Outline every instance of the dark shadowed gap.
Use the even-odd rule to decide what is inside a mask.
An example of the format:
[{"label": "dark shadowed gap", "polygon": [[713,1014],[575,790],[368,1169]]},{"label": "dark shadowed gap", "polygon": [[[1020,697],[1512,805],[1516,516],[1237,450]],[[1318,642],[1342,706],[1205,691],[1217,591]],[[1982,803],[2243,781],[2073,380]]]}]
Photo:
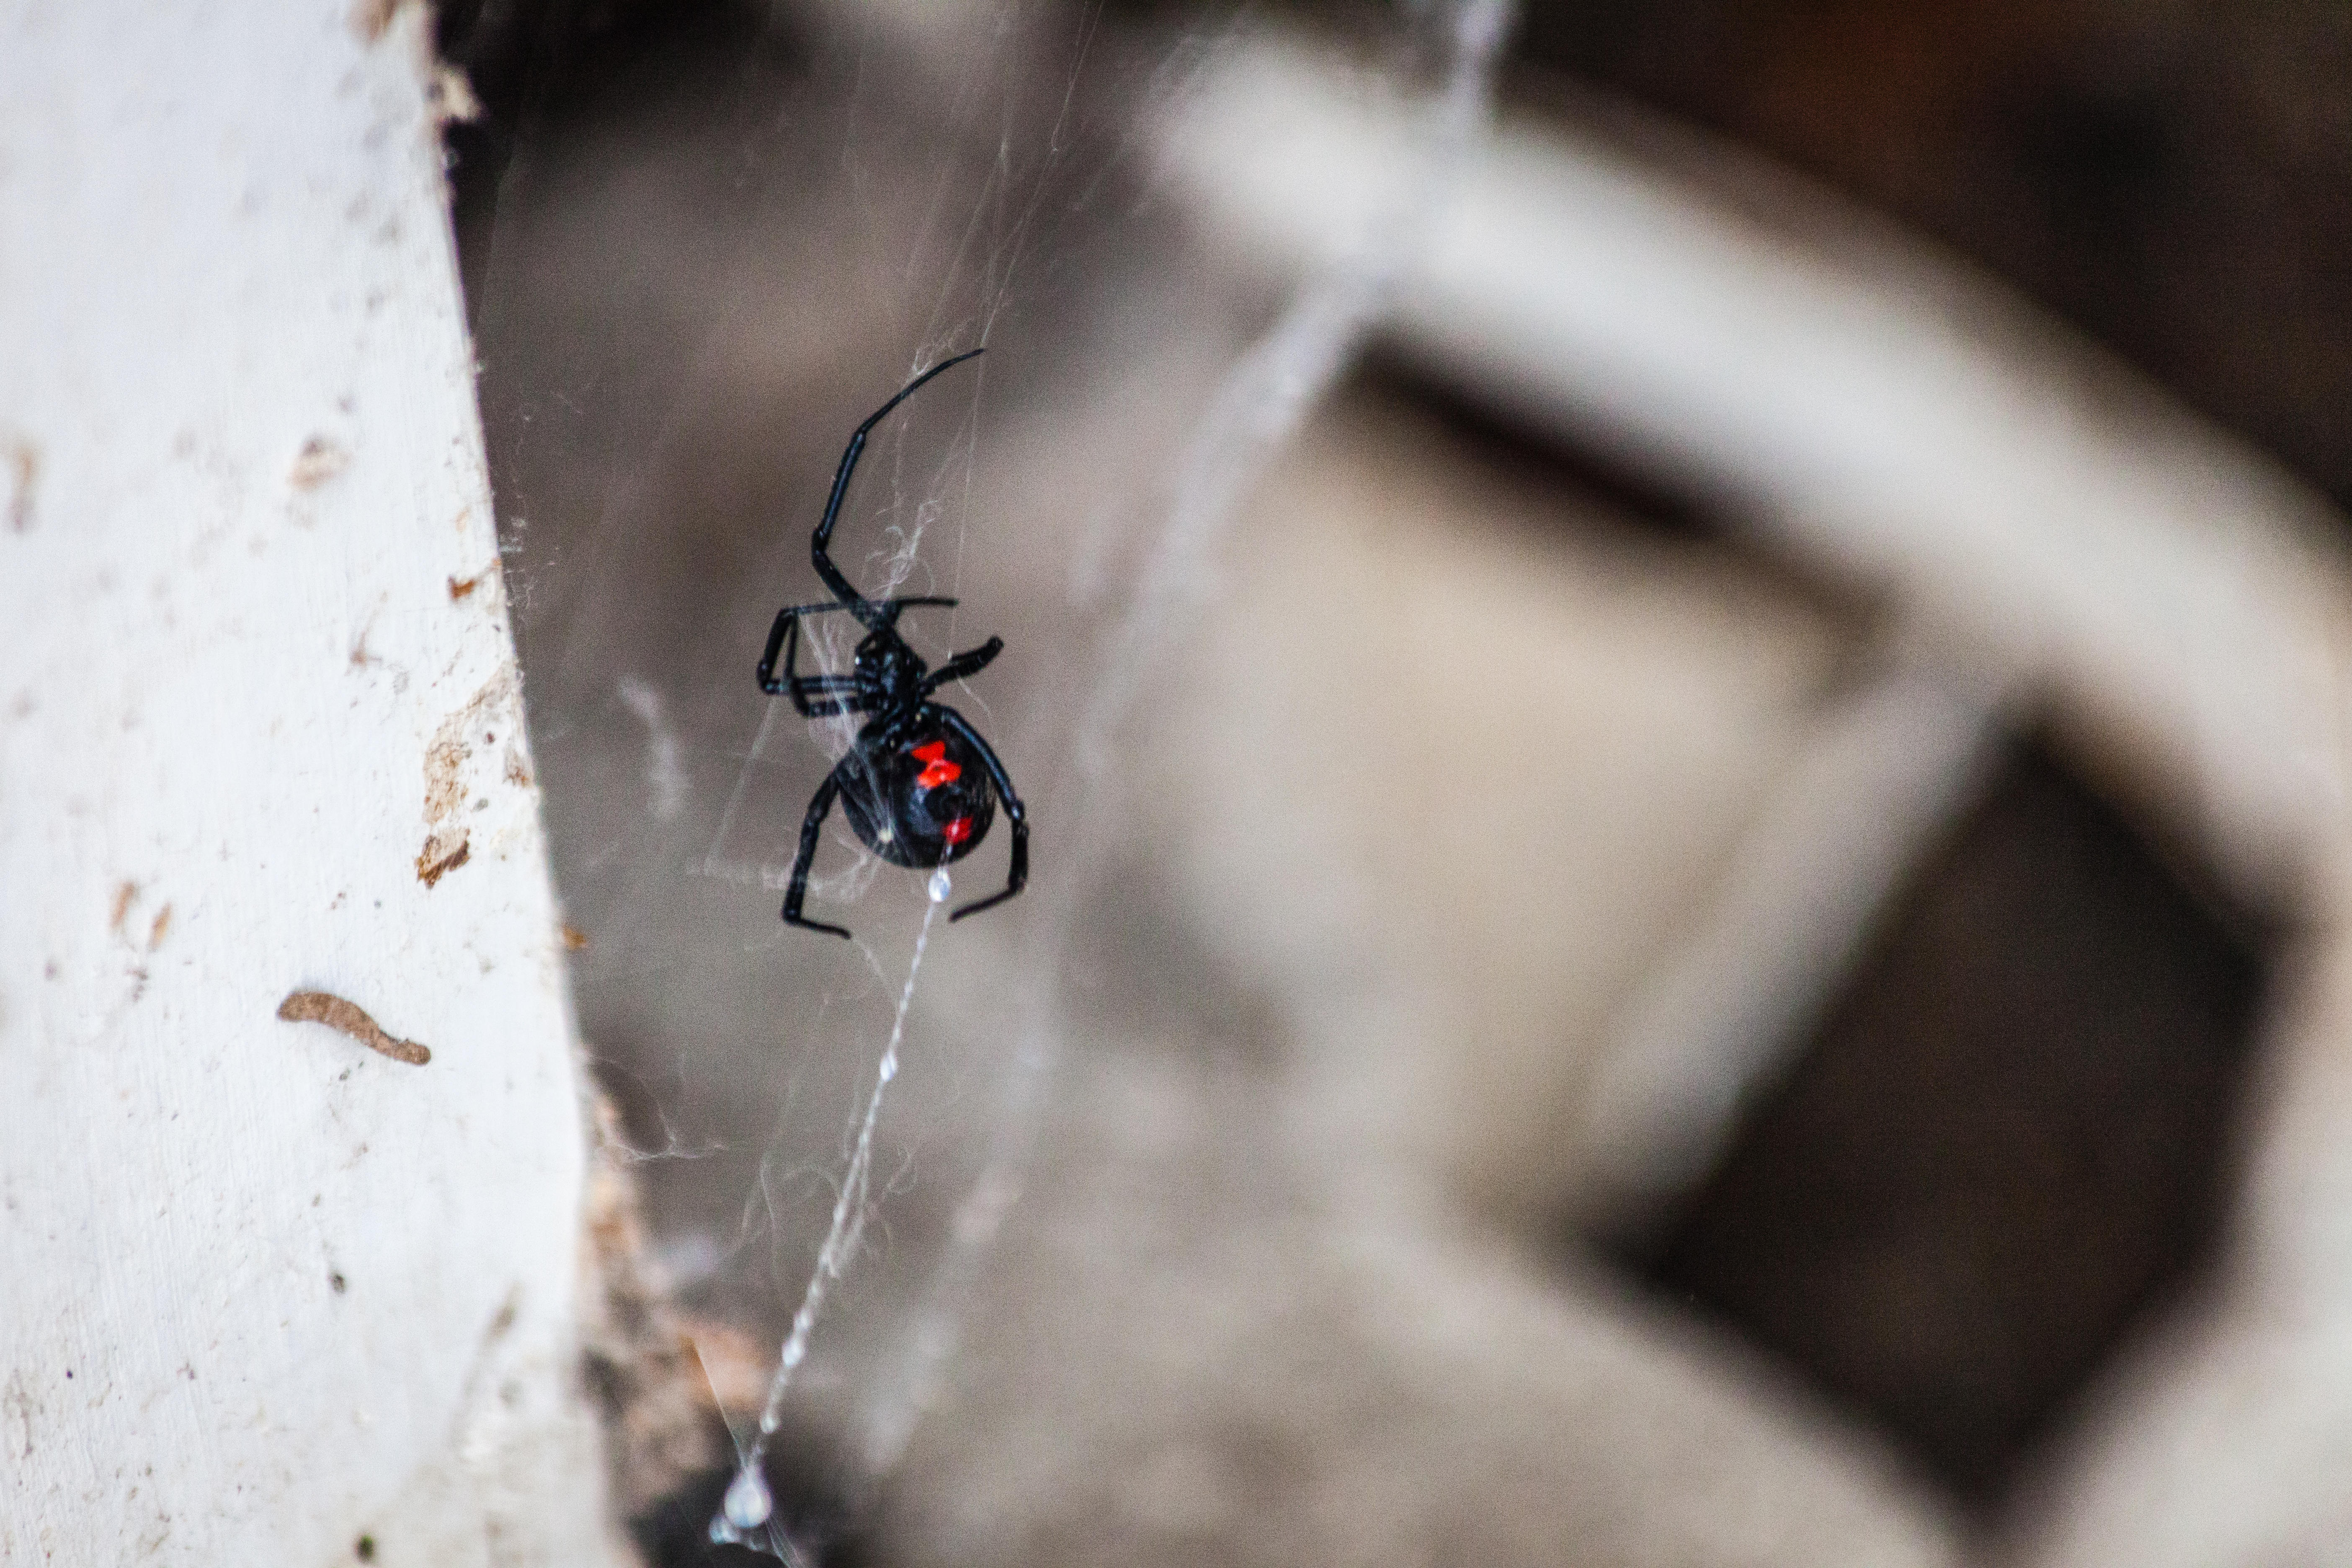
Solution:
[{"label": "dark shadowed gap", "polygon": [[[1874,587],[1840,577],[1786,551],[1763,548],[1737,522],[1738,501],[1708,494],[1701,482],[1627,453],[1614,453],[1463,395],[1376,344],[1351,379],[1376,399],[1393,402],[1433,421],[1458,449],[1486,469],[1534,490],[1551,489],[1581,503],[1588,519],[1605,516],[1611,527],[1668,543],[1721,552],[1736,560],[1738,573],[1805,600],[1843,625],[1858,652],[1871,647],[1870,630],[1889,608]],[[1867,667],[1865,654],[1843,675]]]},{"label": "dark shadowed gap", "polygon": [[1972,1501],[1997,1495],[2026,1447],[2132,1329],[2191,1282],[2213,1241],[2231,1177],[2231,1137],[2267,973],[2262,933],[2216,910],[2121,817],[2036,744],[2018,744],[1983,797],[1903,895],[1870,953],[1784,1081],[1749,1117],[1724,1157],[1635,1266],[1650,1286],[1720,1320],[1891,1433],[1931,1472]]},{"label": "dark shadowed gap", "polygon": [[[768,1454],[763,1470],[779,1511],[807,1568],[867,1568],[874,1556],[856,1526],[857,1509],[848,1491],[837,1483],[837,1465],[826,1461],[823,1445],[808,1436],[789,1433]],[[736,1473],[731,1464],[703,1472],[628,1524],[631,1535],[650,1568],[772,1568],[777,1559],[740,1546],[713,1544],[708,1531]]]},{"label": "dark shadowed gap", "polygon": [[1494,406],[1458,396],[1377,346],[1367,356],[1358,380],[1381,396],[1408,398],[1427,414],[1466,452],[1497,472],[1559,486],[1595,500],[1627,523],[1663,536],[1688,539],[1719,539],[1724,531],[1716,512],[1700,500],[1659,480],[1654,467],[1613,461],[1604,454],[1562,442],[1556,432],[1538,428]]},{"label": "dark shadowed gap", "polygon": [[[436,11],[436,41],[443,57],[464,72],[480,108],[478,116],[444,126],[445,156],[470,325],[482,334],[501,195],[509,180],[530,178],[540,146],[572,140],[650,114],[671,112],[683,89],[704,101],[709,116],[739,121],[741,142],[754,147],[779,91],[806,68],[801,39],[772,12],[736,0],[443,0]],[[705,177],[723,182],[744,172],[721,166]]]},{"label": "dark shadowed gap", "polygon": [[2336,0],[1967,0],[1938,7],[1872,0],[1660,0],[1633,7],[1601,0],[1526,0],[1518,42],[1520,59],[1568,72],[1786,160],[1939,237],[2114,348],[2192,405],[2251,437],[2349,507],[2352,503],[2352,8]]}]

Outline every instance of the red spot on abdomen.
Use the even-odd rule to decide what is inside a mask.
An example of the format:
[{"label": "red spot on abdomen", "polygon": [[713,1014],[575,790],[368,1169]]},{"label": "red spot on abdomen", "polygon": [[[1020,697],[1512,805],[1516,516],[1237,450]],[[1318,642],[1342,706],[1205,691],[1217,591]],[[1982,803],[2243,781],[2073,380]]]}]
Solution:
[{"label": "red spot on abdomen", "polygon": [[946,743],[942,741],[937,741],[911,749],[911,755],[927,764],[916,781],[919,787],[927,790],[955,782],[960,778],[962,770],[960,764],[945,760]]},{"label": "red spot on abdomen", "polygon": [[973,821],[970,816],[956,817],[941,826],[940,831],[942,838],[950,846],[961,844],[970,837]]}]

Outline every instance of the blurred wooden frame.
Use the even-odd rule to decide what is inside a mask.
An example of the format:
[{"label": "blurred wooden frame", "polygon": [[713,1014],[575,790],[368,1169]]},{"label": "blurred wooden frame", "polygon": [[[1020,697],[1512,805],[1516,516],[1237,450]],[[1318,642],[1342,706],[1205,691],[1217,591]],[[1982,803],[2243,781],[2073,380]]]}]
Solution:
[{"label": "blurred wooden frame", "polygon": [[[1452,195],[1393,294],[1381,335],[1393,353],[1475,403],[1701,496],[1758,546],[1890,606],[1883,672],[1832,708],[1740,847],[1715,907],[1628,1008],[1587,1115],[1597,1205],[1622,1215],[1678,1189],[1714,1156],[1741,1105],[1846,973],[1871,919],[1969,796],[2005,710],[2023,703],[2048,716],[2072,761],[2205,862],[2233,896],[2291,930],[2289,994],[2267,1027],[2268,1074],[2251,1184],[2211,1311],[2123,1368],[2050,1486],[2027,1560],[2069,1563],[2225,1561],[2326,1528],[2325,1441],[2352,1440],[2352,1376],[2326,1347],[2352,1338],[2352,1285],[2328,1195],[2352,1189],[2352,1098],[2342,1093],[2352,953],[2339,914],[2348,884],[2347,693],[2352,605],[2344,520],[2276,468],[1963,267],[1788,176],[1611,108],[1587,107],[1583,130],[1508,122],[1452,180]],[[1253,267],[1303,271],[1335,262],[1368,226],[1419,143],[1411,112],[1370,82],[1286,43],[1241,43],[1202,77],[1162,143],[1168,174],[1211,242]],[[2230,1453],[2227,1481],[2204,1468]]]}]

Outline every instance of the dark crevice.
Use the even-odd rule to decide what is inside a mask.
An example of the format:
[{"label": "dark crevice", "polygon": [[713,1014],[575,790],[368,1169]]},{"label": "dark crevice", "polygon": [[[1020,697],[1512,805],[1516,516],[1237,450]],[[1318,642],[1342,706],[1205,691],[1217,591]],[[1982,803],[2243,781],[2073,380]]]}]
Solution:
[{"label": "dark crevice", "polygon": [[[840,1482],[817,1445],[803,1439],[772,1447],[762,1469],[782,1522],[804,1568],[868,1568],[874,1558],[857,1525],[858,1515],[850,1489]],[[630,1523],[630,1531],[650,1568],[740,1568],[775,1563],[778,1559],[740,1546],[713,1544],[708,1532],[736,1472],[731,1465],[701,1472]]]},{"label": "dark crevice", "polygon": [[1964,1498],[1990,1500],[2026,1450],[2136,1325],[2190,1285],[2212,1247],[2231,1183],[2231,1135],[2264,988],[2266,963],[2258,927],[2219,908],[2038,745],[2017,746],[1988,792],[1906,889],[1867,957],[1784,1080],[1749,1116],[1719,1163],[1633,1265],[1652,1287],[1729,1325],[1892,1434]]},{"label": "dark crevice", "polygon": [[1592,0],[1547,0],[1524,6],[1517,58],[1577,77],[1780,158],[1937,236],[2113,348],[2191,405],[2253,437],[2348,507],[2352,497],[2352,296],[2342,262],[2352,247],[2352,10],[2336,0],[1968,0],[1952,6],[1903,5],[1889,0],[1669,0],[1632,7]]},{"label": "dark crevice", "polygon": [[1588,447],[1563,443],[1557,429],[1517,418],[1487,402],[1474,402],[1435,383],[1385,350],[1375,348],[1368,356],[1360,379],[1377,395],[1408,399],[1436,420],[1458,446],[1500,473],[1534,477],[1575,494],[1596,500],[1622,521],[1660,535],[1685,539],[1718,539],[1724,534],[1719,517],[1702,499],[1675,487],[1658,465],[1618,461]]}]

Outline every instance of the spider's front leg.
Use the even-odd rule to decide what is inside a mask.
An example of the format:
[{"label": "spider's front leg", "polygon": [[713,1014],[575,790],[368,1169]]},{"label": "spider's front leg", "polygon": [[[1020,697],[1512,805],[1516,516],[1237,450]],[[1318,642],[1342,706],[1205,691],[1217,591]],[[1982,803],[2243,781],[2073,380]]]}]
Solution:
[{"label": "spider's front leg", "polygon": [[811,868],[820,839],[822,826],[841,787],[841,772],[858,758],[854,751],[826,776],[813,797],[805,816],[781,916],[787,924],[832,933],[846,939],[853,934],[845,928],[803,918],[802,911]]},{"label": "spider's front leg", "polygon": [[812,561],[817,574],[840,604],[870,630],[880,630],[889,623],[884,606],[864,597],[833,562],[828,548],[853,477],[871,431],[893,410],[929,381],[949,369],[982,354],[985,349],[975,349],[947,359],[917,375],[855,430],[839,463],[824,511],[812,537]]}]

